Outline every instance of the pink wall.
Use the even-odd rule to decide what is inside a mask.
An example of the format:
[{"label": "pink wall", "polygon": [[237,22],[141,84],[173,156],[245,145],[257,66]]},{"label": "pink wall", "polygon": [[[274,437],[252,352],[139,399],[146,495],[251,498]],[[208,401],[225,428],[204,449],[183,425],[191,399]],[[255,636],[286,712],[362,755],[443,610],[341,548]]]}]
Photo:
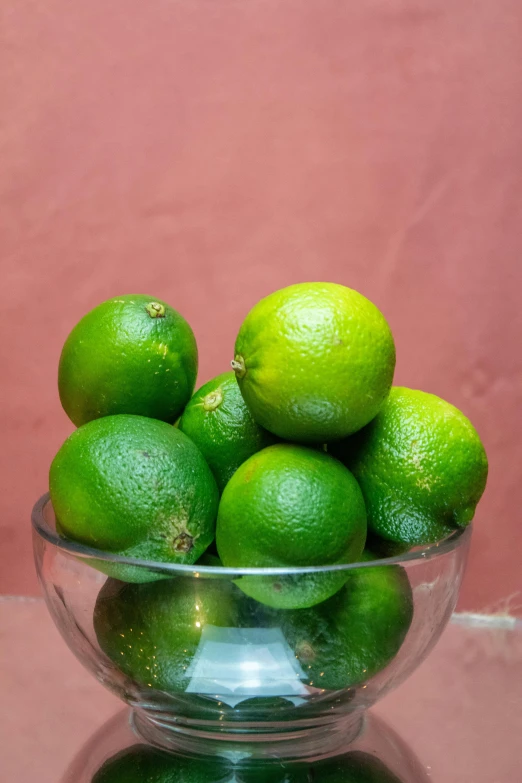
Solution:
[{"label": "pink wall", "polygon": [[120,0],[87,2],[4,0],[0,145],[2,369],[2,562],[0,590],[17,593],[37,592],[30,551],[29,512],[33,500],[46,489],[48,463],[72,427],[58,405],[55,369],[63,340],[78,317],[101,300],[125,292],[148,292],[177,306],[192,323],[201,348],[201,381],[227,368],[240,320],[259,296],[298,280],[329,279],[360,289],[383,309],[394,331],[398,348],[397,382],[435,392],[464,409],[480,431],[491,459],[490,482],[477,516],[472,556],[462,598],[463,608],[521,608],[520,466],[522,462],[521,262],[522,252],[522,6],[519,1],[370,0],[362,4],[327,0]]}]

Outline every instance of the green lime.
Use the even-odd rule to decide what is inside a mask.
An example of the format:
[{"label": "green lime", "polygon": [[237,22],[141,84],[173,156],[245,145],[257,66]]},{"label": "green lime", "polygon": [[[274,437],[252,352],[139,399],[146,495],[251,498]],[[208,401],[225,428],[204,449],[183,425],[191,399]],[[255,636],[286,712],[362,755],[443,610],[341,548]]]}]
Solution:
[{"label": "green lime", "polygon": [[[216,538],[217,550],[225,567],[282,567],[319,566],[353,562],[361,555],[366,537],[366,514],[362,494],[354,477],[334,458],[320,451],[291,444],[276,444],[258,452],[241,465],[225,488],[219,505]],[[282,608],[294,608],[310,606],[329,597],[341,587],[346,577],[344,570],[339,572],[273,577],[245,576],[238,579],[237,584],[245,594],[267,605]]]},{"label": "green lime", "polygon": [[362,431],[340,443],[333,445],[331,449],[354,473],[362,489],[367,507],[369,529],[383,539],[412,545],[436,542],[471,521],[486,484],[488,466],[485,450],[476,431],[468,419],[454,406],[432,394],[395,386],[377,417]]},{"label": "green lime", "polygon": [[304,442],[322,442],[344,437],[362,428],[377,414],[391,386],[395,364],[395,347],[389,327],[381,312],[366,298],[354,290],[333,283],[301,283],[277,291],[258,302],[243,321],[236,342],[233,366],[244,398],[256,421],[265,428],[283,438]]},{"label": "green lime", "polygon": [[261,449],[275,442],[275,437],[256,423],[245,403],[233,372],[229,372],[220,375],[208,382],[195,393],[187,405],[179,422],[179,429],[189,436],[202,452],[214,475],[221,492],[239,466],[249,457]]},{"label": "green lime", "polygon": [[97,419],[82,426],[67,439],[53,460],[50,471],[50,493],[60,532],[69,539],[104,551],[137,558],[164,562],[193,564],[213,540],[218,501],[218,490],[212,474],[199,450],[186,435],[165,422],[132,415],[119,415]]},{"label": "green lime", "polygon": [[412,621],[413,613],[412,592],[406,572],[399,566],[377,566],[352,569],[348,571],[343,588],[323,604],[311,608],[277,613],[273,620],[281,628],[303,671],[303,679],[311,686],[332,690],[347,688],[362,683],[386,667],[398,653]]},{"label": "green lime", "polygon": [[206,641],[211,641],[217,629],[236,628],[238,615],[237,600],[238,593],[230,582],[222,579],[180,578],[144,584],[127,584],[114,580],[108,580],[99,593],[94,612],[94,629],[101,648],[117,668],[143,687],[174,693],[189,691],[193,676],[200,683],[201,677],[214,678],[213,666],[203,661],[204,675],[197,672],[197,657]]},{"label": "green lime", "polygon": [[215,783],[228,781],[232,779],[230,767],[221,760],[214,760],[193,759],[164,752],[147,745],[135,745],[120,752],[106,761],[93,776],[91,783]]},{"label": "green lime", "polygon": [[63,347],[60,360],[58,381],[61,403],[69,418],[78,426],[103,416],[118,414],[136,414],[171,422],[175,421],[190,398],[196,381],[198,363],[197,348],[192,330],[183,317],[166,303],[146,295],[124,295],[104,302],[86,314],[72,330]]}]

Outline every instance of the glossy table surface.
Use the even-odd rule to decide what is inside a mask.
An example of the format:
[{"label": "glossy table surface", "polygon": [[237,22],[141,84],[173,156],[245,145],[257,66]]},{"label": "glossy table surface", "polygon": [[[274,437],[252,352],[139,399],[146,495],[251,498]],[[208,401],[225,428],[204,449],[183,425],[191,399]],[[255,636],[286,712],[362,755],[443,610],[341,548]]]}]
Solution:
[{"label": "glossy table surface", "polygon": [[[386,721],[400,736],[421,762],[434,783],[518,783],[522,777],[522,623],[508,617],[484,618],[456,615],[435,649],[410,679],[373,708],[372,712]],[[0,783],[59,783],[65,771],[90,738],[109,718],[122,710],[122,704],[85,671],[60,638],[41,599],[0,597],[0,690],[2,697],[1,722]]]}]

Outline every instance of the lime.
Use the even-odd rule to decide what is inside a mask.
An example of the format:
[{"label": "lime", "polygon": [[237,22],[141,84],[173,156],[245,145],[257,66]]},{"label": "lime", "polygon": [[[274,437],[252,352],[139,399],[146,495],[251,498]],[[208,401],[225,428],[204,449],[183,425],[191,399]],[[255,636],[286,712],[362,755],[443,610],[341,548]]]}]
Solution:
[{"label": "lime", "polygon": [[232,584],[226,580],[179,577],[171,580],[145,584],[126,584],[109,578],[99,593],[94,612],[94,629],[101,648],[117,667],[142,687],[169,692],[184,692],[189,688],[193,672],[190,667],[208,630],[219,628],[235,628],[237,624],[237,592]]},{"label": "lime", "polygon": [[311,686],[332,690],[347,688],[362,683],[386,667],[398,653],[410,626],[413,615],[412,591],[406,573],[401,566],[361,567],[347,571],[344,587],[326,602],[310,608],[277,613],[273,621],[281,627],[303,670],[305,682]]},{"label": "lime", "polygon": [[50,471],[50,493],[60,532],[69,539],[101,550],[126,556],[156,561],[193,564],[213,541],[218,499],[218,491],[212,474],[199,450],[186,435],[165,422],[132,415],[119,415],[97,419],[82,426],[67,439],[53,460]]},{"label": "lime", "polygon": [[229,781],[232,777],[231,771],[227,764],[219,760],[214,760],[193,759],[164,752],[147,745],[135,745],[120,752],[106,761],[93,776],[91,783],[216,783],[220,781]]},{"label": "lime", "polygon": [[236,342],[233,366],[244,398],[256,421],[265,428],[283,438],[303,442],[322,442],[344,437],[360,429],[376,415],[391,386],[395,363],[395,347],[389,327],[381,312],[366,298],[354,290],[333,283],[301,283],[277,291],[258,302],[248,314],[241,327]]},{"label": "lime", "polygon": [[255,422],[243,399],[233,371],[220,375],[208,382],[195,393],[187,405],[179,422],[179,429],[189,436],[202,452],[214,475],[221,492],[239,466],[249,457],[261,449],[275,442],[275,437]]},{"label": "lime", "polygon": [[394,387],[379,414],[364,430],[338,444],[334,444],[331,450],[352,470],[362,489],[367,507],[369,529],[384,539],[412,545],[436,542],[471,521],[486,484],[488,465],[484,448],[476,431],[468,419],[454,406],[432,394],[400,387]]},{"label": "lime", "polygon": [[[226,486],[219,505],[216,538],[217,550],[225,567],[267,567],[318,566],[352,562],[361,555],[366,537],[366,512],[361,492],[355,479],[336,459],[320,451],[292,444],[275,444],[255,454],[242,464]],[[276,577],[244,576],[236,582],[245,594],[271,606],[285,608],[310,606],[329,597],[341,587],[345,578],[345,571]]]},{"label": "lime", "polygon": [[192,330],[183,317],[165,302],[145,295],[124,295],[104,302],[86,314],[72,330],[63,347],[60,360],[58,381],[61,404],[69,417],[77,427],[99,417],[116,414],[137,414],[174,423],[193,393],[198,367],[197,347]]}]

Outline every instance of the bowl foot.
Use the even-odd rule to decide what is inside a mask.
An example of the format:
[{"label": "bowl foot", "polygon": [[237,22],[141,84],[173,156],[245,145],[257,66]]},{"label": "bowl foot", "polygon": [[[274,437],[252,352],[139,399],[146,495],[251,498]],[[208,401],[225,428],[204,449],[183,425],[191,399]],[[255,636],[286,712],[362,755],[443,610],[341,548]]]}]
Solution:
[{"label": "bowl foot", "polygon": [[312,757],[335,755],[339,750],[348,746],[359,736],[364,724],[364,713],[359,712],[330,721],[318,723],[314,721],[298,721],[287,724],[282,731],[280,723],[261,723],[242,724],[240,730],[236,725],[210,721],[193,721],[186,719],[179,719],[148,709],[134,709],[131,716],[131,724],[135,732],[145,741],[169,751],[205,756],[220,756],[235,762],[250,758],[268,759],[276,756],[281,759],[296,760]]}]

